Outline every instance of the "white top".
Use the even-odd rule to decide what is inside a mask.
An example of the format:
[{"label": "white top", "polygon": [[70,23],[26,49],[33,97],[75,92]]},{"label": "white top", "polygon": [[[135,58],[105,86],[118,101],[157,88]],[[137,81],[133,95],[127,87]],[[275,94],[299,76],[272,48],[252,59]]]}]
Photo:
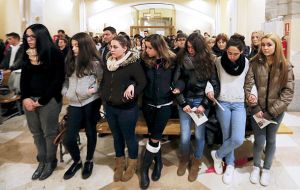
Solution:
[{"label": "white top", "polygon": [[234,76],[227,73],[223,68],[221,64],[221,57],[216,60],[216,66],[220,82],[220,95],[217,99],[221,101],[232,102],[244,102],[245,100],[245,95],[243,87],[244,86],[245,78],[249,68],[249,62],[247,58],[245,58],[245,67],[242,73],[238,76]]},{"label": "white top", "polygon": [[15,46],[11,45],[11,54],[10,58],[9,67],[11,67],[13,65],[15,58],[17,52],[20,47],[20,42],[19,44]]}]

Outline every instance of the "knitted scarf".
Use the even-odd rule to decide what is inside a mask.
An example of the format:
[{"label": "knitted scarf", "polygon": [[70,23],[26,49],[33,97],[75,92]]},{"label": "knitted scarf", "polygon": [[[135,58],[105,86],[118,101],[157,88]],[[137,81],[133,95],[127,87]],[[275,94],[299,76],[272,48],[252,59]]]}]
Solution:
[{"label": "knitted scarf", "polygon": [[235,63],[230,61],[227,55],[227,53],[223,53],[225,54],[221,57],[221,64],[223,68],[227,73],[231,75],[236,76],[240,75],[244,70],[245,66],[245,59],[244,55],[241,54],[239,58]]}]

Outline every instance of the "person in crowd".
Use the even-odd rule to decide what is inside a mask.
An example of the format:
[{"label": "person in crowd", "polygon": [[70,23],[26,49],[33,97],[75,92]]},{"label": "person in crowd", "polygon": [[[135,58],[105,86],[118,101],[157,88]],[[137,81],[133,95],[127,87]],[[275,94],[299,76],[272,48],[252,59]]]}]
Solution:
[{"label": "person in crowd", "polygon": [[210,50],[213,51],[213,48],[216,42],[216,38],[210,37],[205,39],[207,40],[206,41]]},{"label": "person in crowd", "polygon": [[140,53],[142,52],[142,43],[143,37],[139,35],[140,36],[137,36],[133,39],[134,45],[132,48],[133,51]]},{"label": "person in crowd", "polygon": [[261,37],[265,34],[261,31],[254,31],[253,33],[252,31],[251,38],[251,44],[249,52],[250,52],[248,56],[247,57],[249,60],[257,54],[259,50],[261,42]]},{"label": "person in crowd", "polygon": [[[225,158],[226,168],[223,178],[223,182],[226,184],[231,184],[234,176],[234,163],[235,159],[234,154],[234,150],[240,146],[243,142],[245,135],[246,116],[245,97],[243,88],[246,74],[249,68],[248,59],[242,54],[245,47],[244,41],[245,37],[236,33],[235,35],[231,36],[227,43],[226,52],[222,56],[217,58],[216,65],[220,83],[220,96],[217,98],[222,108],[218,106],[216,108],[217,117],[221,126],[223,137],[223,143],[219,149],[211,151],[211,155],[213,159],[215,172],[218,174],[223,174],[223,158]],[[208,96],[211,100],[215,99],[213,91],[208,92]]]},{"label": "person in crowd", "polygon": [[66,38],[62,38],[58,40],[58,46],[59,48],[62,52],[64,56],[65,57],[66,57],[69,50],[68,43],[67,39]]},{"label": "person in crowd", "polygon": [[[106,117],[108,124],[113,136],[116,160],[115,160],[114,181],[127,181],[133,177],[137,167],[138,149],[138,145],[135,133],[135,128],[139,113],[139,109],[137,103],[137,98],[144,88],[146,84],[145,74],[140,63],[139,54],[130,51],[130,42],[123,36],[115,36],[111,42],[111,50],[104,68],[104,72],[101,90],[102,96],[105,103]],[[124,173],[125,163],[125,144],[127,145],[128,151],[128,157],[126,169]]]},{"label": "person in crowd", "polygon": [[11,71],[16,70],[21,68],[23,60],[23,55],[24,49],[22,44],[20,41],[20,37],[18,33],[12,32],[13,33],[6,34],[7,39],[10,46],[2,62],[1,61],[0,69],[2,69],[4,70],[4,74],[9,73],[10,75]]},{"label": "person in crowd", "polygon": [[210,36],[208,32],[204,32],[204,34],[203,34],[205,39],[211,38],[210,37]]},{"label": "person in crowd", "polygon": [[59,43],[58,45],[59,41],[59,39],[61,39],[65,38],[67,41],[67,43],[70,39],[70,37],[66,34],[64,30],[60,29],[57,31],[57,37],[55,42],[58,47]]},{"label": "person in crowd", "polygon": [[183,33],[178,33],[176,37],[176,47],[173,49],[171,50],[176,54],[178,54],[180,50],[184,48],[185,47],[185,43],[187,38],[187,35]]},{"label": "person in crowd", "polygon": [[[66,58],[65,63],[66,78],[63,87],[62,94],[67,97],[69,104],[67,111],[68,116],[66,132],[64,136],[63,143],[70,154],[72,158],[73,162],[69,169],[64,174],[63,178],[67,180],[73,177],[77,171],[83,167],[82,172],[82,178],[87,179],[92,174],[93,166],[93,157],[96,145],[97,139],[96,125],[99,117],[99,111],[101,103],[100,96],[98,92],[100,83],[103,75],[103,71],[100,56],[91,37],[87,34],[82,32],[76,34],[70,39],[71,47]],[[87,140],[87,152],[84,166],[82,163],[80,152],[77,142],[77,138],[79,135],[79,131],[81,128],[85,129]]]},{"label": "person in crowd", "polygon": [[110,43],[112,39],[116,36],[117,36],[116,29],[114,27],[108,26],[103,29],[103,37],[102,37],[104,45],[103,43],[103,45],[100,49],[100,54],[102,58],[103,63],[106,63],[107,59],[107,54],[109,53],[110,49]]},{"label": "person in crowd", "polygon": [[32,176],[32,180],[43,180],[49,177],[57,166],[57,160],[56,156],[57,146],[53,143],[58,131],[58,119],[62,104],[62,97],[61,92],[64,79],[64,62],[63,55],[55,45],[52,40],[48,30],[43,24],[34,24],[26,28],[23,36],[24,54],[21,75],[20,87],[21,89],[21,98],[23,105],[29,129],[33,136],[37,151],[37,160],[39,164]]},{"label": "person in crowd", "polygon": [[[213,55],[210,52],[203,36],[198,33],[191,33],[188,37],[183,50],[178,56],[178,66],[174,78],[175,88],[172,92],[178,96],[176,98],[180,107],[178,107],[179,112],[181,136],[180,137],[180,160],[177,175],[180,176],[184,175],[190,160],[190,147],[192,119],[188,113],[194,112],[197,114],[207,114],[211,103],[205,95],[205,89],[208,81],[212,84],[216,98],[219,93],[219,84],[215,68]],[[195,181],[198,175],[201,157],[202,157],[205,141],[205,123],[195,126],[195,139],[196,137],[195,150],[191,158],[190,169],[188,179],[190,182]]]},{"label": "person in crowd", "polygon": [[142,52],[145,51],[145,38],[143,38],[142,40],[141,49],[142,47]]},{"label": "person in crowd", "polygon": [[99,36],[95,36],[94,38],[93,36],[93,40],[96,46],[97,51],[99,51],[102,45],[101,42],[101,38],[100,40]]},{"label": "person in crowd", "polygon": [[145,30],[144,33],[144,38],[148,36],[149,35],[149,31],[147,30]]},{"label": "person in crowd", "polygon": [[2,41],[4,40],[0,38],[0,63],[1,63],[4,57],[5,45],[4,41]]},{"label": "person in crowd", "polygon": [[171,89],[175,67],[174,61],[176,56],[173,52],[169,50],[168,46],[163,37],[157,34],[153,34],[146,37],[145,42],[146,49],[142,56],[142,64],[147,80],[147,84],[143,92],[143,101],[142,108],[148,129],[149,139],[143,156],[142,157],[142,162],[140,172],[141,179],[140,183],[140,187],[144,189],[148,188],[150,183],[148,173],[153,161],[155,162],[153,171],[151,177],[153,181],[157,181],[160,178],[163,165],[161,155],[161,146],[160,141],[162,138],[162,134],[167,123],[171,115],[171,107],[173,103],[173,95]]},{"label": "person in crowd", "polygon": [[217,57],[222,56],[225,51],[226,51],[226,47],[228,40],[228,38],[226,34],[222,33],[221,33],[219,34],[218,34],[215,41],[215,45],[212,48],[213,52]]},{"label": "person in crowd", "polygon": [[[254,134],[254,144],[253,149],[254,165],[250,175],[250,181],[255,184],[260,182],[264,186],[268,186],[271,178],[271,173],[270,171],[276,147],[276,133],[282,121],[285,111],[292,100],[294,93],[294,81],[293,66],[285,59],[280,38],[275,33],[270,33],[263,36],[261,40],[261,47],[258,53],[251,60],[250,66],[245,81],[244,88],[246,99],[251,107],[251,113],[258,121],[257,123],[253,117],[251,123]],[[270,123],[263,127],[259,125],[261,119],[277,122],[275,123]],[[257,88],[257,97],[253,96],[250,91],[255,84]],[[264,149],[265,156],[261,171],[261,156]]]}]

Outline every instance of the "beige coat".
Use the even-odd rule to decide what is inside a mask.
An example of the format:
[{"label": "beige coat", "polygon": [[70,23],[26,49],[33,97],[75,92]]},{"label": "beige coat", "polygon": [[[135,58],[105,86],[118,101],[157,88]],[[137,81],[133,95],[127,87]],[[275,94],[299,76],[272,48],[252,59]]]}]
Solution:
[{"label": "beige coat", "polygon": [[272,68],[266,63],[262,62],[254,62],[250,64],[248,72],[246,76],[244,87],[245,94],[246,100],[250,96],[253,85],[256,85],[258,94],[258,101],[255,105],[250,105],[252,108],[252,115],[260,111],[264,111],[264,118],[269,119],[276,117],[285,111],[292,100],[294,92],[294,81],[293,66],[289,63],[288,70],[288,79],[286,84],[280,87],[279,77],[281,73],[280,69],[274,67],[273,69],[278,69],[272,75],[270,71]]}]

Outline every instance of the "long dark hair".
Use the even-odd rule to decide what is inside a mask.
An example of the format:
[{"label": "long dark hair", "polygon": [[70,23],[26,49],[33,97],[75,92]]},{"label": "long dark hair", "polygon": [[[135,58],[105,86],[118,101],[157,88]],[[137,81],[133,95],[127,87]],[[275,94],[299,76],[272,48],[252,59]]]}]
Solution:
[{"label": "long dark hair", "polygon": [[191,34],[190,34],[187,39],[185,43],[185,48],[179,54],[179,59],[180,63],[183,63],[183,60],[184,56],[188,54],[188,43],[189,41],[195,51],[194,63],[195,71],[202,74],[198,76],[201,79],[207,79],[211,78],[211,76],[215,71],[214,63],[214,59],[204,38],[201,34],[195,32]]},{"label": "long dark hair", "polygon": [[[158,56],[164,60],[163,66],[167,69],[168,68],[172,65],[172,61],[173,62],[176,55],[171,51],[170,51],[166,41],[163,38],[163,37],[158,34],[152,34],[148,36],[145,39],[146,42],[150,42],[151,45],[156,52],[157,52]],[[152,67],[155,64],[156,58],[150,58],[146,52],[147,51],[143,51],[142,56],[142,58],[148,66]]]},{"label": "long dark hair", "polygon": [[[92,64],[91,62],[96,59],[100,62],[100,57],[99,53],[96,48],[96,46],[93,40],[88,34],[82,32],[75,34],[70,40],[70,46],[65,62],[65,70],[68,77],[72,75],[75,70],[76,72],[77,77],[82,77],[89,73],[85,73],[86,71],[90,71],[94,69]],[[79,53],[76,58],[72,50],[72,40],[74,40],[78,42]]]},{"label": "long dark hair", "polygon": [[[47,28],[42,24],[33,24],[26,28],[23,35],[23,43],[24,51],[25,52],[29,49],[26,33],[28,29],[31,29],[35,36],[36,42],[36,49],[38,56],[38,58],[41,64],[50,64],[51,62],[51,50],[53,50],[53,49],[59,52],[58,48],[55,45],[52,40],[49,32]],[[28,55],[25,53],[24,53],[24,58],[27,59],[28,59]]]}]

